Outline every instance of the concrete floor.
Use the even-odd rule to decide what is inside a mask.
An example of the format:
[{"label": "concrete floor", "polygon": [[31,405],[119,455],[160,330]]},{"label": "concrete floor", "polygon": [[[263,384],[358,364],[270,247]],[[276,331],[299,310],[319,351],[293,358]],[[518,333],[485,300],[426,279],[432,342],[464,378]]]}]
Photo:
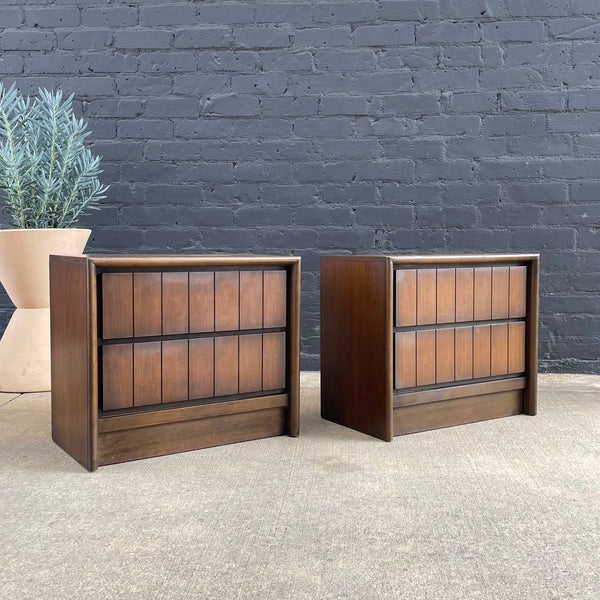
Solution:
[{"label": "concrete floor", "polygon": [[302,377],[302,417],[300,438],[281,437],[104,467],[90,475],[50,440],[49,394],[0,395],[0,535],[3,559],[0,563],[0,599],[30,599],[237,599],[480,599],[491,600],[598,599],[600,588],[600,376],[541,375],[538,417],[518,416],[396,438],[389,444],[319,419],[319,376],[307,372]]}]

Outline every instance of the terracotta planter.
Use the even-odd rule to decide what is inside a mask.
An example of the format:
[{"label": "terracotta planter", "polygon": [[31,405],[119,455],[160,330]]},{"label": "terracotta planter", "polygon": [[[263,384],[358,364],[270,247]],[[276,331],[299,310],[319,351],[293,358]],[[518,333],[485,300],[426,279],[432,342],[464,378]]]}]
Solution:
[{"label": "terracotta planter", "polygon": [[0,280],[16,308],[0,342],[0,392],[29,392],[50,390],[50,337],[49,314],[49,258],[50,254],[77,255],[82,253],[91,233],[90,229],[15,229],[0,231]]}]

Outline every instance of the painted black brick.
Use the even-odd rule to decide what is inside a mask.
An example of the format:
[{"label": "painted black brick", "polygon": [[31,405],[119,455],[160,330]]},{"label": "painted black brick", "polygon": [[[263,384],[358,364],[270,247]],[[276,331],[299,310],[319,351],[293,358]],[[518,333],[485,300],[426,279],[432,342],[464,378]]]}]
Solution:
[{"label": "painted black brick", "polygon": [[[92,146],[104,156],[104,180],[112,185],[105,209],[81,221],[95,229],[89,248],[98,251],[245,252],[292,253],[303,255],[303,367],[318,367],[318,257],[323,252],[379,252],[542,251],[540,353],[543,370],[600,372],[600,69],[600,4],[595,0],[416,0],[191,2],[162,0],[105,3],[101,0],[5,0],[0,11],[0,76],[30,94],[40,85],[75,92],[77,111],[93,125]],[[4,292],[0,297],[0,327],[5,325],[12,308]]]}]

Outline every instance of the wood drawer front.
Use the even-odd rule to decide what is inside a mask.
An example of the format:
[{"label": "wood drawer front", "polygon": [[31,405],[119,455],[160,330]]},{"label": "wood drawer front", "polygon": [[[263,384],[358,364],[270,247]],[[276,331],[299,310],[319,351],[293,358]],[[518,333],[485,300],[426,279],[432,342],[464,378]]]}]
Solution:
[{"label": "wood drawer front", "polygon": [[152,342],[148,343],[140,343],[134,344],[134,406],[142,406],[156,404],[160,404],[162,400],[161,386],[162,382],[161,370],[162,366],[162,355],[161,342]]},{"label": "wood drawer front", "polygon": [[271,392],[286,389],[286,332],[281,332],[259,334],[237,335],[151,342],[113,344],[104,346],[102,350],[102,410],[106,411],[144,406],[259,392]]},{"label": "wood drawer front", "polygon": [[417,325],[426,325],[526,317],[526,288],[527,266],[495,266],[493,267],[473,267],[410,269],[396,269],[395,274],[395,327],[409,327]]},{"label": "wood drawer front", "polygon": [[134,399],[133,380],[133,344],[118,344],[120,345],[104,346],[102,354],[102,386],[103,406],[104,410],[109,410],[125,408],[129,408],[133,406]]},{"label": "wood drawer front", "polygon": [[157,272],[152,273],[148,272],[138,272],[133,274],[134,287],[133,285],[134,295],[133,305],[134,315],[134,330],[133,335],[139,337],[161,335],[162,329],[162,280],[161,273]]},{"label": "wood drawer front", "polygon": [[265,271],[263,275],[264,277],[263,288],[264,292],[263,307],[263,312],[264,328],[268,328],[285,327],[287,323],[287,272],[283,270],[278,270],[274,271]]},{"label": "wood drawer front", "polygon": [[102,337],[105,339],[128,338],[133,336],[133,273],[104,273],[102,277]]},{"label": "wood drawer front", "polygon": [[286,386],[286,334],[283,332],[265,333],[263,336],[263,351],[262,370],[263,390],[283,390]]},{"label": "wood drawer front", "polygon": [[168,272],[102,273],[102,338],[107,339],[175,335],[219,331],[254,330],[285,327],[287,323],[287,270],[252,271],[186,272]]},{"label": "wood drawer front", "polygon": [[420,330],[416,331],[400,331],[395,333],[395,365],[394,376],[396,389],[408,388],[497,376],[522,373],[525,371],[525,335],[526,327],[524,322],[504,323]]},{"label": "wood drawer front", "polygon": [[184,272],[164,272],[162,275],[162,335],[184,334],[189,332],[189,274]]}]

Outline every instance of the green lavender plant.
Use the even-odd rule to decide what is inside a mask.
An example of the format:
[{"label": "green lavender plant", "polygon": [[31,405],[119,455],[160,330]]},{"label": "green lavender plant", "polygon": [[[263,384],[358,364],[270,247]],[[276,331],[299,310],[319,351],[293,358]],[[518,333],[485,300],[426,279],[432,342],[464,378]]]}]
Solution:
[{"label": "green lavender plant", "polygon": [[17,228],[65,228],[71,226],[85,210],[99,209],[98,204],[104,197],[108,186],[102,186],[98,178],[100,172],[100,157],[94,156],[84,144],[89,132],[83,119],[77,119],[73,113],[72,96],[63,101],[62,91],[52,92],[40,88],[38,97],[32,99],[23,97],[13,85],[7,88],[0,83],[0,197],[4,202],[5,210]]}]

